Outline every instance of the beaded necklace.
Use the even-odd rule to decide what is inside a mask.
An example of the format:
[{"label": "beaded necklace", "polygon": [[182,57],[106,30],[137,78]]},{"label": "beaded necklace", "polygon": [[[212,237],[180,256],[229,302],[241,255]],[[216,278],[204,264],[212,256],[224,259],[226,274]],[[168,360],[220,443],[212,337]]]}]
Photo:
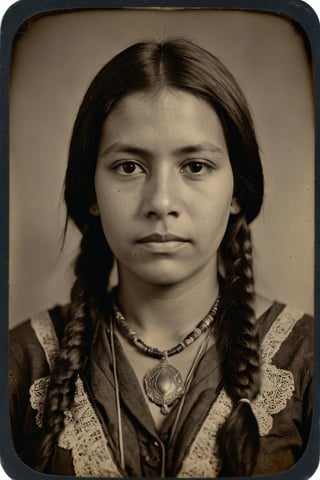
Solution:
[{"label": "beaded necklace", "polygon": [[145,354],[154,358],[161,359],[159,363],[145,374],[143,383],[146,394],[149,400],[160,407],[161,413],[165,415],[169,413],[169,407],[183,395],[185,388],[182,376],[178,369],[168,363],[168,358],[181,352],[193,343],[204,333],[205,333],[212,324],[215,318],[220,302],[220,296],[218,296],[209,312],[183,340],[173,347],[167,350],[163,350],[147,345],[128,324],[124,316],[117,305],[115,291],[113,297],[112,315],[124,336],[136,347]]}]

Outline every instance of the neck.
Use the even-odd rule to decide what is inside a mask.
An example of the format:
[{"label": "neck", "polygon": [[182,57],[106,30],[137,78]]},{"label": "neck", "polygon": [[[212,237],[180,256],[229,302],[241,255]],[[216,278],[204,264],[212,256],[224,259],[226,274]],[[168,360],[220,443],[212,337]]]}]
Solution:
[{"label": "neck", "polygon": [[211,308],[219,293],[219,287],[216,269],[211,268],[204,272],[180,284],[167,286],[146,284],[119,267],[119,282],[118,301],[121,310],[129,324],[146,343],[162,348],[166,348],[182,340],[185,335],[192,331],[198,322],[202,320]]}]

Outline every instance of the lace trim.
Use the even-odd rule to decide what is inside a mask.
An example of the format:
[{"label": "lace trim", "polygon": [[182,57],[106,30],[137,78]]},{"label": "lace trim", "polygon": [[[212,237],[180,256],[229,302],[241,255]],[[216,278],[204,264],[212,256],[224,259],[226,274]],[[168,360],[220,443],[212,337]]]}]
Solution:
[{"label": "lace trim", "polygon": [[[78,375],[76,382],[75,400],[71,409],[65,412],[65,427],[58,440],[58,446],[63,448],[72,450],[73,465],[76,476],[104,477],[122,477],[112,458],[104,432],[86,393],[81,379]],[[44,350],[48,363],[51,369],[58,350],[58,341],[48,312],[43,312],[31,319],[31,325],[34,330],[38,340]],[[44,401],[49,383],[49,377],[42,377],[34,382],[30,389],[30,402],[32,409],[37,410],[36,423],[40,428],[42,425]]]},{"label": "lace trim", "polygon": [[[31,325],[38,340],[44,351],[46,359],[50,369],[52,369],[55,359],[59,349],[59,343],[52,323],[48,311],[39,312],[36,316],[31,317]],[[31,386],[29,390],[30,398],[30,404],[33,409],[37,410],[36,423],[39,427],[42,427],[44,404],[46,393],[49,383],[49,375],[36,380]]]},{"label": "lace trim", "polygon": [[[252,403],[252,408],[257,420],[260,435],[264,436],[269,433],[273,425],[272,415],[278,413],[285,408],[294,391],[294,379],[292,373],[278,368],[272,364],[272,359],[293,329],[296,323],[303,315],[301,311],[287,307],[286,306],[273,323],[262,343],[262,383],[261,392]],[[191,446],[187,456],[183,462],[181,469],[177,477],[181,478],[200,477],[216,477],[220,470],[221,464],[217,451],[216,438],[217,432],[228,416],[232,407],[232,402],[223,389],[211,408],[207,417]]]},{"label": "lace trim", "polygon": [[49,376],[43,377],[36,380],[31,386],[29,390],[30,400],[30,404],[33,409],[37,411],[36,418],[36,423],[39,428],[43,427],[42,426],[43,420],[44,404],[46,396],[47,389],[49,384],[50,378]]},{"label": "lace trim", "polygon": [[53,368],[53,365],[59,349],[59,344],[58,339],[56,335],[55,330],[50,317],[48,311],[44,311],[39,313],[35,316],[31,317],[31,325],[38,340],[44,351],[50,370]]}]

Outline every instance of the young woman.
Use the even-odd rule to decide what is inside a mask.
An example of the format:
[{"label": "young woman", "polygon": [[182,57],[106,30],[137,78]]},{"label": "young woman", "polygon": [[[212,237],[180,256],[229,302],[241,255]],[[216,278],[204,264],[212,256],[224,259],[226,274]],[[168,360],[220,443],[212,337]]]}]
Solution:
[{"label": "young woman", "polygon": [[[215,56],[184,39],[157,43],[138,43],[121,52],[100,70],[86,93],[74,125],[64,190],[68,216],[82,232],[81,250],[75,264],[75,279],[69,305],[36,315],[12,331],[11,386],[12,428],[15,447],[22,460],[34,469],[52,474],[103,477],[205,477],[259,475],[283,472],[295,464],[305,449],[311,420],[312,320],[298,311],[255,295],[252,262],[252,249],[249,224],[259,213],[263,197],[263,173],[250,112],[235,79]],[[114,267],[118,276],[113,289],[109,275]]]}]

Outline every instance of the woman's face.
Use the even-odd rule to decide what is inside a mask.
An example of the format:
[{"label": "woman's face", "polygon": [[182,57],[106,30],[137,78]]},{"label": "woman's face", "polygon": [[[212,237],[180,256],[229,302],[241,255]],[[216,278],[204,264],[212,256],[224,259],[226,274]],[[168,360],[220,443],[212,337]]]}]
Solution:
[{"label": "woman's face", "polygon": [[156,94],[133,94],[122,99],[108,116],[103,128],[95,176],[96,201],[106,239],[117,260],[121,279],[127,274],[154,285],[173,285],[195,278],[199,275],[217,271],[217,252],[229,218],[233,192],[233,176],[222,127],[217,114],[206,102],[183,90],[165,89]]}]

